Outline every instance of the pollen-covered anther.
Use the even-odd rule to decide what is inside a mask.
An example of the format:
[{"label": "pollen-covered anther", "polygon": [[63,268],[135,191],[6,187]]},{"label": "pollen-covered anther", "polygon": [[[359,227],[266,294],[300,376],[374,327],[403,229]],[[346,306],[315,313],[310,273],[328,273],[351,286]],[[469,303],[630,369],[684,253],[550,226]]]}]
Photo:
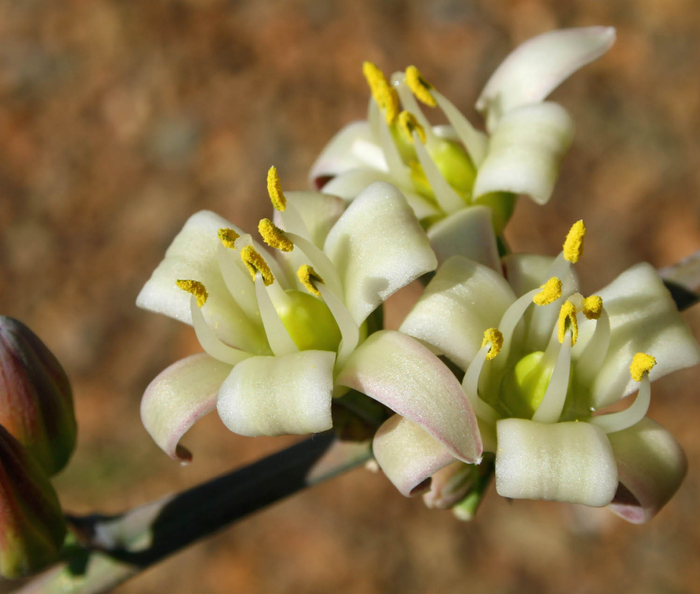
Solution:
[{"label": "pollen-covered anther", "polygon": [[268,265],[263,258],[252,246],[248,245],[241,250],[241,258],[244,263],[250,272],[254,281],[255,279],[256,273],[260,273],[263,279],[265,286],[271,285],[274,281],[274,277]]},{"label": "pollen-covered anther", "polygon": [[577,263],[583,253],[586,228],[583,220],[579,220],[570,228],[563,246],[563,255],[566,260],[573,263]]},{"label": "pollen-covered anther", "polygon": [[286,198],[282,190],[281,183],[276,167],[272,166],[268,171],[267,178],[267,188],[270,199],[274,208],[279,211],[286,211]]},{"label": "pollen-covered anther", "polygon": [[235,242],[240,236],[237,232],[232,229],[226,228],[219,229],[217,234],[220,241],[226,248],[235,249]]},{"label": "pollen-covered anther", "polygon": [[313,283],[316,282],[323,284],[325,283],[321,276],[309,265],[301,265],[297,271],[297,275],[300,281],[310,293],[321,298],[321,294]]},{"label": "pollen-covered anther", "polygon": [[370,88],[373,98],[385,115],[387,123],[390,125],[394,123],[399,111],[399,100],[397,92],[390,84],[381,70],[374,64],[366,60],[363,64],[363,73]]},{"label": "pollen-covered anther", "polygon": [[413,143],[413,132],[416,132],[421,142],[425,144],[426,140],[426,134],[423,127],[412,113],[404,110],[399,114],[398,121],[399,126],[409,140]]},{"label": "pollen-covered anther", "polygon": [[572,346],[575,345],[578,338],[578,325],[576,315],[576,309],[574,305],[571,301],[567,300],[562,306],[559,313],[558,324],[558,339],[560,343],[564,342],[566,331],[571,329],[571,342]]},{"label": "pollen-covered anther", "polygon": [[205,304],[208,298],[208,292],[203,284],[194,280],[177,280],[176,285],[181,289],[195,296],[199,308],[202,308]]},{"label": "pollen-covered anther", "polygon": [[645,373],[649,373],[656,364],[656,360],[653,356],[640,352],[635,355],[630,366],[630,373],[633,380],[637,382],[641,382]]},{"label": "pollen-covered anther", "polygon": [[600,318],[603,310],[603,301],[601,297],[596,295],[592,295],[583,300],[582,312],[589,320],[596,320]]},{"label": "pollen-covered anther", "polygon": [[562,293],[562,281],[556,277],[551,277],[545,284],[541,285],[541,291],[533,297],[533,301],[536,305],[541,306],[547,305],[552,303],[561,297]]},{"label": "pollen-covered anther", "polygon": [[419,70],[415,66],[411,65],[405,70],[405,81],[415,96],[423,103],[431,107],[436,107],[437,104],[430,91],[434,88],[421,74]]},{"label": "pollen-covered anther", "polygon": [[503,345],[503,334],[496,328],[490,328],[484,332],[484,337],[482,343],[482,348],[490,344],[490,349],[486,356],[487,361],[495,358],[501,350]]},{"label": "pollen-covered anther", "polygon": [[278,249],[285,252],[291,252],[295,245],[285,236],[283,231],[267,218],[264,218],[259,221],[258,230],[266,244],[275,249]]}]

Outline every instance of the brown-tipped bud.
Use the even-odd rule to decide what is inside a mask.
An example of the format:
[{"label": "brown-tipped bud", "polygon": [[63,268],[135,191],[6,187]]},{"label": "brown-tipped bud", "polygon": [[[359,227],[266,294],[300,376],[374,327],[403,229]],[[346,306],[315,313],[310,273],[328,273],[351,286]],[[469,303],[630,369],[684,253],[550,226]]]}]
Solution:
[{"label": "brown-tipped bud", "polygon": [[0,424],[34,456],[50,477],[65,466],[75,446],[77,428],[74,413],[71,387],[65,372],[55,356],[27,326],[12,318],[0,316]]},{"label": "brown-tipped bud", "polygon": [[8,578],[22,578],[37,572],[56,561],[66,533],[65,520],[57,497],[46,474],[31,454],[8,432],[0,425],[0,574]]}]

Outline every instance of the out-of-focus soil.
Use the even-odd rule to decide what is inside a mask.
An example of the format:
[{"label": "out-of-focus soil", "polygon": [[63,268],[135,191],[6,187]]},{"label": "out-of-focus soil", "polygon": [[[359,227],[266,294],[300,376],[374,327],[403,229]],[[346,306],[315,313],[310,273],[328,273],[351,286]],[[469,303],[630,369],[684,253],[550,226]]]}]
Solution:
[{"label": "out-of-focus soil", "polygon": [[[267,167],[277,165],[286,189],[304,189],[309,166],[328,138],[346,122],[364,117],[368,96],[360,63],[368,58],[388,71],[414,64],[477,123],[473,103],[492,69],[519,42],[551,28],[604,24],[618,27],[618,42],[609,54],[574,77],[553,94],[577,121],[577,135],[551,203],[542,208],[522,199],[506,235],[515,250],[556,254],[569,224],[584,217],[590,232],[579,271],[588,294],[640,259],[664,266],[700,248],[700,12],[694,0],[469,2],[192,0],[0,0],[0,312],[28,322],[57,354],[73,379],[80,430],[80,444],[69,468],[55,481],[63,502],[69,510],[115,512],[186,487],[283,447],[290,438],[250,439],[230,434],[212,414],[186,437],[196,461],[181,469],[155,446],[139,422],[139,399],[146,385],[162,368],[199,348],[191,328],[135,308],[135,297],[188,215],[209,208],[249,229],[270,212],[264,184]],[[476,521],[467,525],[399,495],[383,476],[361,469],[258,514],[172,558],[117,590],[122,593],[403,592],[540,593],[569,592],[668,593],[700,590],[698,495],[700,489],[699,370],[690,370],[654,384],[651,415],[676,435],[689,454],[690,474],[674,501],[648,526],[631,527],[608,512],[540,502],[507,502],[490,491]],[[700,334],[700,312],[685,314]]]}]

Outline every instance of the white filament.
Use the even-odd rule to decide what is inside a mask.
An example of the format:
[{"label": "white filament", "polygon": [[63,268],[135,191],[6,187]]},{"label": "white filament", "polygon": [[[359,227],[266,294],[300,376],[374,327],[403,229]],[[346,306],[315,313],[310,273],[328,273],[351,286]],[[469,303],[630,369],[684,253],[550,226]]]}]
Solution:
[{"label": "white filament", "polygon": [[498,327],[503,337],[503,345],[498,357],[496,366],[501,369],[507,362],[511,347],[513,335],[518,324],[521,320],[530,306],[533,305],[533,298],[542,290],[538,288],[530,291],[519,298],[508,308],[502,317]]},{"label": "white filament", "polygon": [[485,135],[477,131],[456,107],[440,93],[436,89],[431,89],[431,93],[439,106],[442,110],[468,153],[475,167],[478,167],[483,161],[487,152],[488,140]]},{"label": "white filament", "polygon": [[491,345],[488,344],[481,348],[469,366],[462,382],[463,389],[476,415],[481,419],[493,423],[500,417],[495,410],[479,396],[478,391],[479,381],[484,364]]},{"label": "white filament", "polygon": [[190,307],[193,326],[198,340],[205,352],[212,357],[224,363],[235,365],[241,361],[252,356],[252,354],[245,351],[228,346],[219,339],[207,323],[197,303],[197,298],[193,295],[190,300]]},{"label": "white filament", "polygon": [[339,348],[336,363],[336,368],[341,368],[358,345],[360,337],[360,331],[359,327],[355,322],[352,316],[344,304],[328,287],[321,283],[314,284],[334,318],[340,331],[342,338]]},{"label": "white filament", "polygon": [[251,321],[259,321],[259,312],[253,283],[249,273],[243,267],[238,265],[238,261],[242,263],[237,253],[219,243],[217,257],[220,270],[227,288],[232,297]]},{"label": "white filament", "polygon": [[577,377],[580,382],[586,385],[590,384],[598,373],[607,355],[611,336],[609,316],[604,308],[600,316],[596,323],[596,327],[592,336],[577,360],[576,367]]},{"label": "white filament", "polygon": [[285,235],[306,257],[312,266],[321,277],[331,290],[338,298],[343,299],[344,295],[342,284],[339,276],[333,263],[324,252],[311,242],[293,233],[285,233]]},{"label": "white filament", "polygon": [[420,139],[417,132],[415,130],[412,135],[413,139],[413,143],[420,163],[441,209],[447,214],[451,214],[466,207],[465,202],[449,184],[440,171]]},{"label": "white filament", "polygon": [[422,111],[411,90],[405,82],[405,74],[402,72],[396,72],[392,77],[392,82],[398,93],[403,109],[413,114],[424,129],[426,136],[428,145],[434,144],[437,140],[433,132],[431,124]]},{"label": "white filament", "polygon": [[598,426],[606,433],[612,433],[626,429],[640,422],[645,416],[648,410],[650,403],[650,381],[646,372],[642,378],[636,399],[630,407],[622,411],[593,417],[589,421],[590,423]]},{"label": "white filament", "polygon": [[[533,421],[545,423],[556,423],[560,418],[566,399],[568,389],[571,366],[571,331],[567,329],[562,345],[557,342],[555,347],[553,343],[549,343],[555,349],[558,345],[559,350],[554,368],[547,389],[539,406],[532,418]],[[547,352],[541,361],[547,366]],[[546,351],[550,352],[550,346]]]},{"label": "white filament", "polygon": [[300,351],[290,336],[278,314],[268,291],[269,287],[265,286],[262,276],[258,272],[255,279],[255,286],[258,305],[263,324],[271,350],[275,356],[281,356],[298,352]]},{"label": "white filament", "polygon": [[399,185],[406,187],[413,187],[407,169],[402,160],[385,119],[374,99],[370,99],[369,115],[372,128],[378,139],[386,160],[390,175],[397,181]]}]

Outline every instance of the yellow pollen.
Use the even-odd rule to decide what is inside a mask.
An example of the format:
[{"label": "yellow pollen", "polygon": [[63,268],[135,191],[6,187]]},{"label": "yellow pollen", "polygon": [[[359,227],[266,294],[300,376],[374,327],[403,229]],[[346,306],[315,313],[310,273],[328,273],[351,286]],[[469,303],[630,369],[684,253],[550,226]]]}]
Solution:
[{"label": "yellow pollen", "polygon": [[561,307],[558,320],[558,339],[560,343],[563,343],[567,329],[567,325],[571,329],[572,337],[571,342],[572,346],[575,345],[578,338],[578,325],[576,315],[576,309],[574,305],[571,301],[567,300]]},{"label": "yellow pollen", "polygon": [[656,360],[653,356],[640,352],[635,355],[630,366],[630,371],[632,379],[637,382],[642,381],[643,375],[644,373],[648,373],[656,364]]},{"label": "yellow pollen", "polygon": [[373,98],[380,108],[384,111],[387,123],[390,125],[394,123],[398,114],[399,108],[399,101],[397,92],[391,85],[382,72],[375,64],[365,61],[363,64],[363,73],[370,88]]},{"label": "yellow pollen", "polygon": [[231,249],[235,249],[235,241],[240,237],[238,233],[232,229],[226,228],[222,228],[218,230],[218,237],[224,246]]},{"label": "yellow pollen", "polygon": [[407,111],[403,111],[399,114],[398,121],[399,125],[409,140],[413,143],[413,131],[417,132],[419,138],[424,145],[426,141],[426,134],[424,129],[413,114]]},{"label": "yellow pollen", "polygon": [[545,284],[540,287],[543,290],[533,297],[533,301],[536,305],[541,306],[550,304],[561,297],[562,291],[562,281],[556,277],[551,277]]},{"label": "yellow pollen", "polygon": [[208,299],[208,293],[204,285],[198,281],[190,280],[177,280],[176,285],[181,289],[195,296],[196,298],[198,307],[201,309]]},{"label": "yellow pollen", "polygon": [[252,246],[248,245],[241,250],[241,258],[244,263],[250,272],[254,281],[255,279],[256,273],[261,273],[265,286],[271,285],[274,281],[274,277],[268,265],[263,258]]},{"label": "yellow pollen", "polygon": [[325,284],[323,280],[310,265],[301,265],[297,272],[297,275],[300,281],[310,293],[318,297],[322,297],[320,293],[314,285],[312,281],[322,283],[320,284]]},{"label": "yellow pollen", "polygon": [[588,297],[583,300],[583,306],[582,311],[586,318],[590,319],[595,320],[599,319],[602,313],[603,309],[603,301],[601,297],[596,295],[593,295]]},{"label": "yellow pollen", "polygon": [[282,190],[279,176],[276,167],[272,166],[268,171],[267,178],[267,188],[269,196],[274,208],[279,211],[285,211],[286,207],[286,198]]},{"label": "yellow pollen", "polygon": [[422,76],[420,72],[415,66],[411,65],[405,70],[405,81],[415,96],[423,103],[431,107],[436,107],[437,104],[434,98],[430,92],[434,87]]},{"label": "yellow pollen", "polygon": [[583,253],[586,228],[583,220],[579,220],[578,222],[574,223],[567,235],[563,248],[563,255],[566,260],[573,263],[577,263]]},{"label": "yellow pollen", "polygon": [[265,218],[260,220],[258,227],[259,232],[266,244],[273,248],[286,252],[292,252],[294,245],[284,234],[284,232],[268,219]]},{"label": "yellow pollen", "polygon": [[486,356],[487,361],[495,358],[501,350],[503,345],[503,334],[496,328],[490,328],[484,332],[484,337],[482,343],[482,348],[489,344],[491,345],[489,351]]}]

